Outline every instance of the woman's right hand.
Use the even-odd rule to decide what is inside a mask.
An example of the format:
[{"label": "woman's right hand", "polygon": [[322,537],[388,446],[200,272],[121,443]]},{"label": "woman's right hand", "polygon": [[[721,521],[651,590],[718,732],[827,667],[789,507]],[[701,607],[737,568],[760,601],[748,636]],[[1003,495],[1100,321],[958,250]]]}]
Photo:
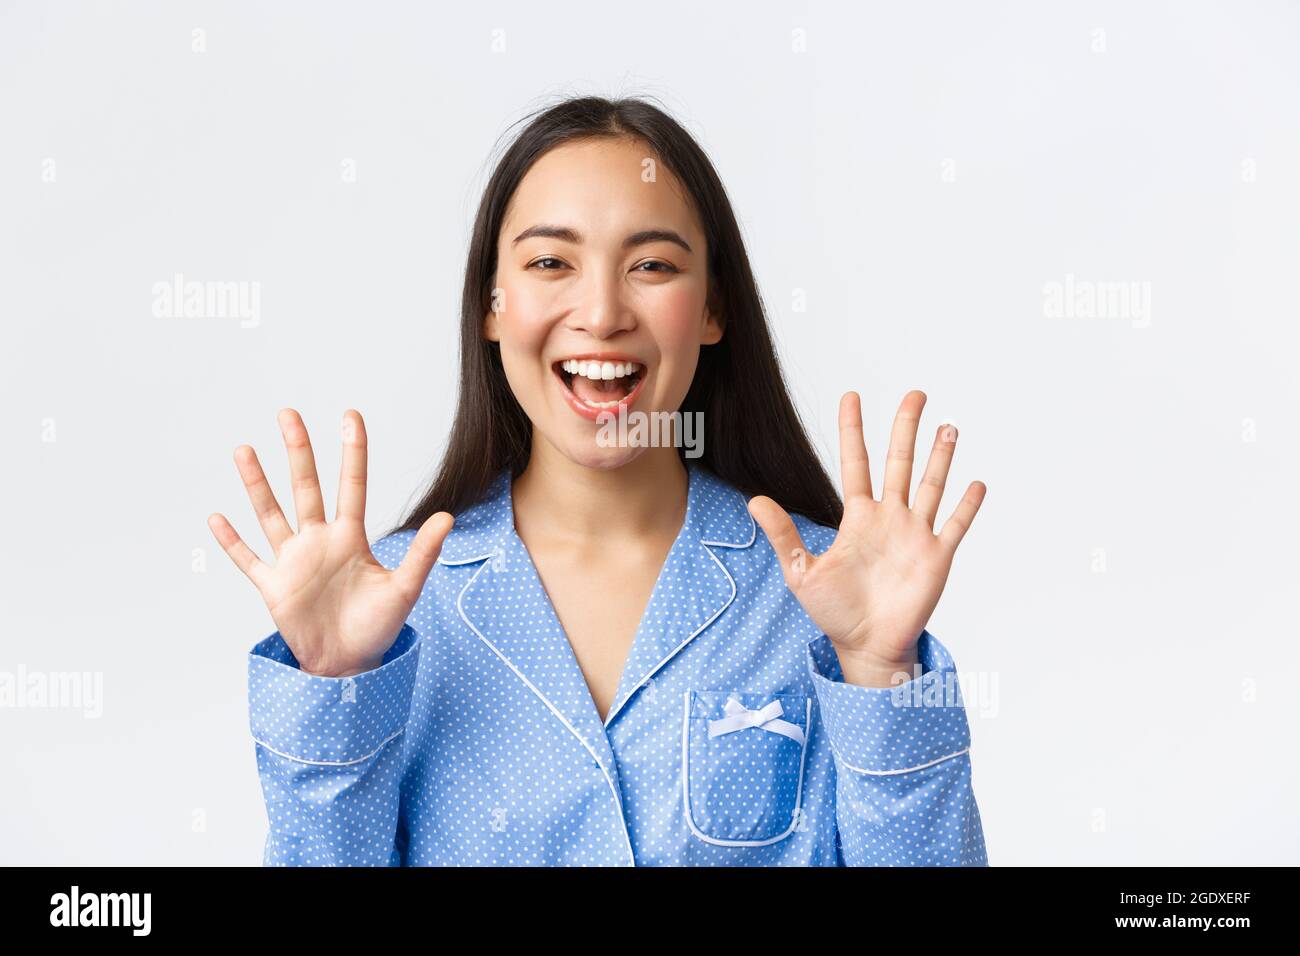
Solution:
[{"label": "woman's right hand", "polygon": [[259,590],[280,633],[304,672],[318,676],[349,677],[379,666],[385,653],[393,645],[420,593],[455,519],[445,511],[432,515],[422,524],[399,567],[389,572],[372,554],[364,526],[367,466],[366,433],[360,413],[350,409],[344,414],[342,465],[335,521],[327,523],[311,444],[300,415],[292,409],[283,409],[277,416],[289,457],[298,530],[295,535],[271,490],[253,448],[242,444],[233,455],[254,509],[278,561],[273,567],[260,561],[221,513],[213,513],[207,523],[224,550]]}]

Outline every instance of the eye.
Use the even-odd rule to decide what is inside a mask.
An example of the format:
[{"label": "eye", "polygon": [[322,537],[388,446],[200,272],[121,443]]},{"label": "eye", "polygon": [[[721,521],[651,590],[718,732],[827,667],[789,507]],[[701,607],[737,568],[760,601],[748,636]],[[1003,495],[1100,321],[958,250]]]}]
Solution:
[{"label": "eye", "polygon": [[559,271],[559,266],[563,265],[562,261],[555,257],[551,256],[546,256],[535,260],[526,267],[533,268],[538,267],[542,262],[547,262],[560,264],[556,267],[548,267],[542,268],[538,271]]},{"label": "eye", "polygon": [[[657,260],[647,260],[636,267],[633,271],[644,271],[670,273],[675,273],[679,271],[676,267],[669,263]],[[641,266],[658,266],[663,268],[649,270],[642,270]]]}]

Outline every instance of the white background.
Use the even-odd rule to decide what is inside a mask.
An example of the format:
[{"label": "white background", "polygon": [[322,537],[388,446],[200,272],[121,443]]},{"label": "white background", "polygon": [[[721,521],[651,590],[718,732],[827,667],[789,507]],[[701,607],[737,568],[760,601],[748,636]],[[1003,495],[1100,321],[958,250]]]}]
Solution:
[{"label": "white background", "polygon": [[[779,4],[15,3],[0,3],[0,359],[4,544],[0,575],[0,671],[102,673],[102,717],[66,708],[0,708],[0,862],[259,864],[266,823],[246,715],[246,652],[274,628],[258,595],[212,540],[204,520],[219,510],[269,559],[230,456],[240,442],[254,444],[288,507],[287,472],[274,413],[291,404],[313,430],[332,515],[341,412],[359,407],[371,434],[370,528],[377,534],[421,491],[440,456],[454,406],[457,318],[468,231],[498,137],[522,114],[566,94],[655,95],[700,139],[731,194],[801,411],[837,477],[835,408],[844,389],[862,391],[869,447],[879,463],[897,401],[914,386],[931,396],[922,434],[947,416],[962,430],[951,486],[982,479],[990,491],[931,626],[987,697],[970,701],[975,786],[992,864],[1294,863],[1297,853],[1296,666],[1297,264],[1300,251],[1300,4],[1291,3],[783,3]],[[261,320],[155,318],[152,287],[179,272],[192,280],[260,282]],[[1150,283],[1150,318],[1048,316],[1043,287],[1066,279]]]}]

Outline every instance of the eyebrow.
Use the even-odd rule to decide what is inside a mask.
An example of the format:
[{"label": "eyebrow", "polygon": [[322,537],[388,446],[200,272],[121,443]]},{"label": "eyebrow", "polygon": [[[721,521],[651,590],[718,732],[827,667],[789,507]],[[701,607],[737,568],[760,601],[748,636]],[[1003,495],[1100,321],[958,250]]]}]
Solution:
[{"label": "eyebrow", "polygon": [[[671,242],[679,246],[688,253],[692,252],[691,247],[681,235],[672,230],[655,228],[638,231],[627,236],[622,243],[624,249],[660,241]],[[528,238],[536,237],[551,238],[579,245],[584,241],[581,233],[569,227],[544,224],[530,226],[512,240],[512,246]]]}]

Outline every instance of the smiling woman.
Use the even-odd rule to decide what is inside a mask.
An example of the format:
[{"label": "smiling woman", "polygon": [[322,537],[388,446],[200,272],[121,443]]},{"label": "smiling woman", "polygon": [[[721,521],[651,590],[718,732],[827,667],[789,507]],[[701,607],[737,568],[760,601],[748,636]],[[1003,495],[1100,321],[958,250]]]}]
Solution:
[{"label": "smiling woman", "polygon": [[[604,410],[679,409],[693,380],[702,346],[714,346],[723,338],[722,317],[707,302],[710,280],[706,253],[708,243],[692,205],[667,173],[644,178],[641,171],[661,165],[650,144],[629,137],[579,138],[554,148],[534,164],[516,189],[501,227],[503,237],[515,234],[515,222],[554,221],[562,216],[584,225],[531,225],[501,247],[493,281],[497,297],[485,320],[483,338],[499,344],[501,361],[512,392],[543,444],[530,454],[549,455],[552,448],[565,458],[603,469],[624,467],[643,455],[644,448],[593,445],[590,423]],[[561,391],[535,382],[535,371],[553,369],[567,360],[579,366]],[[640,372],[635,380],[625,384],[617,369],[630,363]],[[674,467],[671,454],[659,454],[656,467],[662,475]],[[583,351],[583,345],[622,345],[623,351]],[[538,272],[538,261],[556,263]]]},{"label": "smiling woman", "polygon": [[[579,98],[535,114],[503,153],[485,188],[471,237],[462,299],[460,397],[446,456],[427,494],[396,530],[413,530],[437,510],[455,514],[479,499],[503,467],[517,478],[528,468],[536,433],[583,457],[596,453],[590,421],[542,372],[562,360],[609,354],[638,364],[645,374],[638,407],[704,413],[706,466],[750,494],[770,494],[788,510],[834,526],[842,515],[840,500],[819,462],[785,388],[739,227],[720,179],[709,160],[681,125],[648,101]],[[614,449],[591,463],[616,468],[638,457],[637,449]]]},{"label": "smiling woman", "polygon": [[[939,532],[934,528],[957,430],[940,426],[914,499],[911,468],[924,394],[908,392],[894,420],[879,499],[874,495],[856,392],[840,401],[842,502],[817,458],[787,392],[735,217],[715,169],[683,127],[650,102],[584,97],[535,114],[502,156],[484,192],[470,245],[462,301],[459,400],[445,456],[422,501],[372,548],[365,531],[366,431],[359,413],[347,411],[337,518],[327,524],[308,434],[296,411],[281,411],[299,527],[291,530],[250,447],[237,448],[235,459],[278,562],[266,567],[219,514],[210,520],[218,540],[261,591],[278,629],[249,654],[250,719],[271,826],[264,857],[267,864],[963,865],[987,862],[972,786],[968,726],[960,695],[926,693],[956,684],[953,659],[926,627],[985,489],[974,481]],[[610,419],[637,415],[703,423],[701,442],[608,440]]]}]

